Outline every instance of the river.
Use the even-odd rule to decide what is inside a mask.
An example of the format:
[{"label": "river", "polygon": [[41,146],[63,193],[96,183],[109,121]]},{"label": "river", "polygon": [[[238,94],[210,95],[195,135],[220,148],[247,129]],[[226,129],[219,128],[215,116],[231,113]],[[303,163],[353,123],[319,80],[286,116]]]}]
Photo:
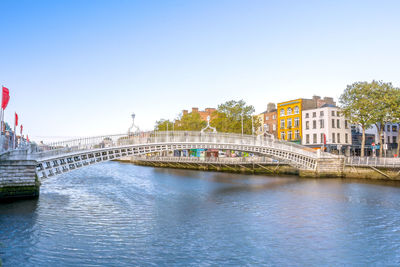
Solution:
[{"label": "river", "polygon": [[116,162],[108,162],[43,180],[40,197],[36,200],[27,200],[0,204],[0,256],[4,266],[250,266],[258,265],[277,266],[287,266],[400,265],[400,184],[384,182],[377,183],[331,179],[303,179],[296,177],[274,177],[143,167]]}]

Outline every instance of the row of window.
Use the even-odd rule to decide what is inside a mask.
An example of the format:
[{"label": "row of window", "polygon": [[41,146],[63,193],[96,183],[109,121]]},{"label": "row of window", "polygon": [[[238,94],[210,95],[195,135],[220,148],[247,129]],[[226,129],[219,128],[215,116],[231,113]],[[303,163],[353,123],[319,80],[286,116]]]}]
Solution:
[{"label": "row of window", "polygon": [[[273,120],[277,119],[276,118],[276,114],[273,114],[272,117]],[[269,116],[266,116],[265,119],[267,122],[269,120]]]},{"label": "row of window", "polygon": [[[268,124],[264,124],[264,131],[270,131],[270,125]],[[272,131],[276,131],[276,124],[272,124]]]},{"label": "row of window", "polygon": [[387,125],[386,131],[389,132],[393,131],[391,132],[397,132],[397,125]]},{"label": "row of window", "polygon": [[[298,117],[294,118],[293,120],[293,118],[287,119],[287,128],[289,129],[293,127],[299,127],[300,125],[300,118]],[[280,128],[283,129],[285,128],[285,119],[281,119],[280,122]]]},{"label": "row of window", "polygon": [[294,133],[294,135],[292,131],[288,131],[287,134],[287,139],[286,139],[286,135],[285,132],[281,132],[281,137],[280,135],[281,140],[286,140],[290,141],[291,140],[299,140],[300,138],[300,134],[299,130],[295,130]]},{"label": "row of window", "polygon": [[295,106],[293,110],[291,107],[287,108],[286,113],[285,115],[285,110],[284,108],[280,109],[280,116],[290,115],[295,114],[299,114],[299,107],[297,106]]},{"label": "row of window", "polygon": [[[332,119],[331,123],[331,127],[334,128],[340,129],[340,119],[334,120],[336,119]],[[324,122],[325,122],[324,119],[320,119],[319,122],[319,128],[322,129],[325,127]],[[317,120],[313,120],[312,123],[312,129],[316,129],[317,127]],[[306,121],[305,125],[305,129],[308,130],[310,129],[310,121]],[[346,119],[345,121],[345,129],[348,129],[349,127],[348,121]]]},{"label": "row of window", "polygon": [[[312,144],[323,144],[327,142],[327,140],[324,141],[325,137],[323,133],[322,134],[321,132],[319,141],[318,143],[317,136],[318,138],[317,134],[313,134],[312,137]],[[339,133],[332,133],[331,143],[341,143],[341,134]],[[306,134],[305,137],[305,142],[306,144],[310,144],[310,134]],[[349,138],[348,133],[345,133],[344,137],[345,137],[344,143],[349,143]]]},{"label": "row of window", "polygon": [[[331,113],[332,116],[335,116],[336,113],[336,116],[340,116],[340,113],[338,111],[332,110]],[[317,117],[317,112],[312,112],[312,117],[315,118]],[[311,113],[305,113],[305,118],[309,118]],[[319,113],[321,114],[318,116],[323,117],[324,115],[324,111],[320,111]]]}]

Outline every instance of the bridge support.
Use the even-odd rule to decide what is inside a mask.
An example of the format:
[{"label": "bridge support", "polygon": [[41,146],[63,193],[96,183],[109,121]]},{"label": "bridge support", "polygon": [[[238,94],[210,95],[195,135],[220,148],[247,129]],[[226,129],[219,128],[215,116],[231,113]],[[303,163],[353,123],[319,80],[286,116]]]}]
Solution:
[{"label": "bridge support", "polygon": [[331,178],[339,178],[344,177],[344,168],[345,166],[344,157],[340,157],[338,158],[321,158],[317,159],[316,164],[316,169],[314,170],[300,170],[300,176],[305,177]]},{"label": "bridge support", "polygon": [[7,160],[2,156],[0,159],[0,201],[17,199],[22,198],[33,198],[39,196],[40,184],[39,180],[36,173],[37,160],[32,160],[27,158],[27,151],[15,151],[11,154],[7,155]]}]

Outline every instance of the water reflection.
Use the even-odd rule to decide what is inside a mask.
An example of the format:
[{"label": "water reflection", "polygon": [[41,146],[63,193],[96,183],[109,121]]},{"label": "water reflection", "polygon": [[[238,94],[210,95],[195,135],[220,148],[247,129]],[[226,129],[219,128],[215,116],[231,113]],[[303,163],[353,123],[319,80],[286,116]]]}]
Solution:
[{"label": "water reflection", "polygon": [[0,205],[0,256],[5,266],[125,266],[139,265],[172,266],[224,265],[245,266],[264,265],[277,266],[308,265],[400,265],[400,183],[391,182],[332,179],[320,180],[291,177],[272,177],[186,170],[143,167],[111,162],[90,167],[43,181],[39,201],[24,201]]}]

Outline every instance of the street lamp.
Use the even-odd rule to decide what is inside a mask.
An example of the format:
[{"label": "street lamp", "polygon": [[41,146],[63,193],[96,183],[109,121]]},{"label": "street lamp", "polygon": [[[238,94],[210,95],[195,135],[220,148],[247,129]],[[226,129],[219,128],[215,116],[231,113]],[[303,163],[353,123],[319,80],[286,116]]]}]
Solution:
[{"label": "street lamp", "polygon": [[241,116],[241,123],[242,137],[244,133],[243,126],[243,115],[244,115],[242,111]]}]

